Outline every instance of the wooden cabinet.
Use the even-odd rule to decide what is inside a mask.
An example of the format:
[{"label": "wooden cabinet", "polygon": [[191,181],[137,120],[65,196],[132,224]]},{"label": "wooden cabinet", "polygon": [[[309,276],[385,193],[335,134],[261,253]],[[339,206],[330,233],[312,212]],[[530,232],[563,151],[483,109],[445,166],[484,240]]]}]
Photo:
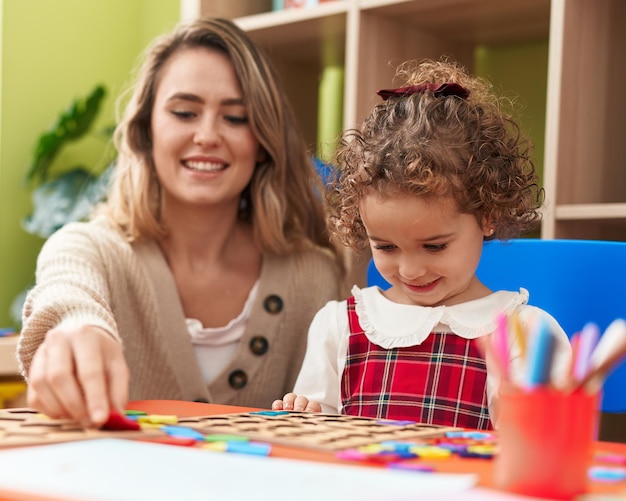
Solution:
[{"label": "wooden cabinet", "polygon": [[626,240],[626,93],[618,91],[619,83],[626,81],[626,31],[622,25],[626,17],[626,2],[622,0],[602,0],[591,2],[584,0],[552,0],[551,15],[544,185],[547,197],[546,216],[543,231],[544,237]]},{"label": "wooden cabinet", "polygon": [[[546,125],[543,185],[546,190],[545,216],[542,231],[542,238],[586,238],[626,241],[626,93],[621,88],[626,80],[626,31],[620,25],[626,18],[626,0],[338,0],[321,3],[315,7],[279,11],[258,13],[259,3],[250,1],[252,15],[237,13],[236,22],[265,47],[279,68],[287,87],[287,91],[313,150],[318,149],[323,115],[319,100],[320,81],[328,67],[343,67],[343,117],[337,129],[351,128],[359,123],[377,101],[376,89],[390,86],[397,64],[407,59],[436,58],[448,53],[470,69],[474,69],[476,48],[486,45],[513,44],[547,40],[549,45],[548,79],[539,78],[536,85],[547,86]],[[182,0],[182,16],[214,15],[231,16],[218,0]]]}]

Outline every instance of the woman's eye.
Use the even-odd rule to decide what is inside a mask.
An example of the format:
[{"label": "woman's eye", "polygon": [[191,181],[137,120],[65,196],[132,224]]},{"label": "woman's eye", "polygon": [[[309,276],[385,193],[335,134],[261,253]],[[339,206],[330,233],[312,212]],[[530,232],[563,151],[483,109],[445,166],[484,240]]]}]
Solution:
[{"label": "woman's eye", "polygon": [[233,124],[244,124],[248,123],[248,118],[245,116],[226,115],[225,118],[227,121]]},{"label": "woman's eye", "polygon": [[195,115],[195,113],[188,111],[172,110],[171,113],[175,116],[179,118],[186,119],[193,118]]}]

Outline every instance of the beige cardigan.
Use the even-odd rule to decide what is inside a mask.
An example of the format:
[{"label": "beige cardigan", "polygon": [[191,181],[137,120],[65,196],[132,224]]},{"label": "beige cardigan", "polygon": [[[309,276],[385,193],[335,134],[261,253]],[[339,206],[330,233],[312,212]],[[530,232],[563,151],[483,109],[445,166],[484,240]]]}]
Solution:
[{"label": "beige cardigan", "polygon": [[[34,353],[50,328],[65,324],[87,324],[101,326],[121,341],[131,374],[130,399],[176,399],[269,408],[273,400],[292,390],[304,356],[308,327],[315,313],[329,300],[340,299],[341,289],[337,266],[328,252],[318,249],[288,256],[264,255],[259,288],[246,329],[233,360],[210,385],[206,385],[197,364],[174,279],[156,242],[130,244],[102,218],[86,223],[73,223],[65,226],[46,241],[37,261],[37,286],[28,294],[23,313],[23,328],[18,346],[18,358],[22,374],[26,379]],[[268,348],[264,354],[254,354],[250,341],[259,335],[267,340]],[[266,312],[265,302],[269,296],[278,296],[283,306],[280,312]],[[242,389],[230,384],[229,377],[235,371],[244,371],[246,382]]]}]

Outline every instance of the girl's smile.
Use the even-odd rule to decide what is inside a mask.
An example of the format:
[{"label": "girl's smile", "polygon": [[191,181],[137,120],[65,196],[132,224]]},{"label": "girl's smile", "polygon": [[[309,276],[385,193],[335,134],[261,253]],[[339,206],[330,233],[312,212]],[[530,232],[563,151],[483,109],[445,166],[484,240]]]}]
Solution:
[{"label": "girl's smile", "polygon": [[418,284],[404,283],[404,285],[412,291],[419,293],[423,293],[430,292],[436,287],[440,280],[439,278],[428,283]]}]

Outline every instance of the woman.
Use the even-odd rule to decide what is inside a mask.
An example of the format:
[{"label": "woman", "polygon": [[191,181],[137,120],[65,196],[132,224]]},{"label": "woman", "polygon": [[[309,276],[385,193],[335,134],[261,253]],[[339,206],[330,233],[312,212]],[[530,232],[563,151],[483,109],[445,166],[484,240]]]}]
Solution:
[{"label": "woman", "polygon": [[182,25],[150,46],[115,136],[119,157],[108,201],[90,221],[66,225],[46,242],[37,261],[37,284],[26,300],[18,352],[22,372],[28,383],[28,405],[53,417],[71,417],[90,427],[104,423],[112,410],[123,411],[128,399],[179,399],[252,406],[269,407],[275,394],[291,390],[303,359],[308,326],[316,311],[329,300],[342,296],[342,259],[324,231],[324,216],[316,190],[320,188],[302,136],[273,67],[258,47],[229,20],[209,19]]}]

